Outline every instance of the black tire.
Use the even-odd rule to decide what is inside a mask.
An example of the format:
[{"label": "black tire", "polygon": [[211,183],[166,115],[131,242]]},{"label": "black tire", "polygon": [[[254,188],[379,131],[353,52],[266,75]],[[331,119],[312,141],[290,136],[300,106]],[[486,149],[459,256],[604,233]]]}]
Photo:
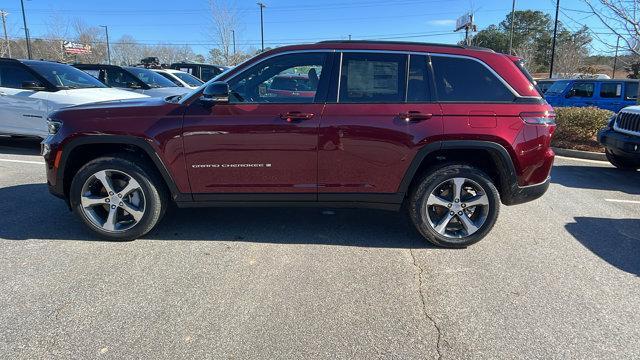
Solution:
[{"label": "black tire", "polygon": [[[161,219],[168,206],[168,195],[163,183],[155,171],[146,164],[143,159],[136,158],[127,154],[116,154],[112,156],[97,158],[84,165],[74,176],[70,189],[70,203],[73,210],[88,228],[105,240],[122,241],[132,240],[143,236],[153,229]],[[144,204],[144,213],[138,222],[127,230],[108,231],[96,225],[85,212],[81,203],[82,191],[86,181],[95,174],[104,170],[113,170],[124,173],[137,181],[143,194]]]},{"label": "black tire", "polygon": [[[425,172],[413,188],[408,199],[407,209],[410,219],[420,234],[429,242],[437,246],[451,248],[463,248],[482,240],[490,231],[496,222],[500,208],[500,200],[499,193],[490,177],[478,169],[464,164],[448,164]],[[437,232],[428,219],[426,202],[428,197],[441,186],[454,178],[465,178],[481,187],[488,200],[488,207],[481,210],[486,217],[479,229],[470,235],[459,237],[450,237]],[[444,213],[449,212],[443,206]],[[458,220],[460,216],[453,216]]]},{"label": "black tire", "polygon": [[606,149],[605,153],[608,160],[612,165],[621,170],[630,171],[634,171],[640,169],[640,161],[635,161],[622,157],[618,156]]}]

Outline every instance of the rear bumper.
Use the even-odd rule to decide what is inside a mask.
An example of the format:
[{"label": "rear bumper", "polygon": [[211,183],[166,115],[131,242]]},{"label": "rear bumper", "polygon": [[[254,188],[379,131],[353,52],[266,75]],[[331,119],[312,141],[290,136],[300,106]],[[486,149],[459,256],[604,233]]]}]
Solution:
[{"label": "rear bumper", "polygon": [[640,160],[640,136],[635,136],[617,132],[610,128],[605,128],[598,133],[598,142],[606,148],[612,153],[618,156],[624,157],[636,160]]},{"label": "rear bumper", "polygon": [[508,194],[505,194],[502,199],[503,204],[508,205],[516,205],[532,201],[541,197],[546,192],[549,187],[550,183],[550,176],[544,182],[537,184],[526,186],[514,186]]}]

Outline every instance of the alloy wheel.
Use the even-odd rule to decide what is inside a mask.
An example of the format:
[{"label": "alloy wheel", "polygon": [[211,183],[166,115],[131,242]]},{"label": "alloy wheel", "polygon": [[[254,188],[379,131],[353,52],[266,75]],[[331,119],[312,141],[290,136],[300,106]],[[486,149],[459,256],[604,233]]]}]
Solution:
[{"label": "alloy wheel", "polygon": [[431,226],[440,235],[450,238],[465,238],[479,231],[487,219],[490,207],[489,199],[485,190],[476,182],[470,179],[462,177],[456,177],[444,181],[434,188],[424,202],[423,220]]},{"label": "alloy wheel", "polygon": [[107,169],[96,172],[87,179],[83,186],[80,201],[83,213],[93,225],[107,232],[123,232],[132,228],[142,219],[145,213],[145,197],[140,184],[130,175],[118,170]]}]

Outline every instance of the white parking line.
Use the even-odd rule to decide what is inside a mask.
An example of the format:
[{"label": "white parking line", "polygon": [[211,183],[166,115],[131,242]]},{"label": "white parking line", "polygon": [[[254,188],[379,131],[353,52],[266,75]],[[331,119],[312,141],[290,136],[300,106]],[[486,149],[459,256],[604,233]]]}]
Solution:
[{"label": "white parking line", "polygon": [[46,162],[30,161],[23,160],[7,159],[0,159],[0,162],[7,162],[18,163],[31,164],[44,165],[45,163]]},{"label": "white parking line", "polygon": [[631,200],[617,199],[603,199],[608,202],[623,203],[640,204],[640,201]]},{"label": "white parking line", "polygon": [[566,157],[557,155],[554,157],[565,160],[569,160],[585,162],[599,164],[608,164],[608,162],[606,161],[595,160],[587,159],[583,159],[570,157]]}]

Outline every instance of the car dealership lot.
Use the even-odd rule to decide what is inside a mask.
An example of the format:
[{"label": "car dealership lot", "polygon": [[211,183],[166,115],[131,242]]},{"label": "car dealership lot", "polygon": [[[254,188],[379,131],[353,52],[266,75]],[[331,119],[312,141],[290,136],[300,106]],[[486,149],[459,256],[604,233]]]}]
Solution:
[{"label": "car dealership lot", "polygon": [[527,204],[504,208],[494,231],[483,241],[463,251],[428,247],[399,214],[374,210],[316,209],[191,209],[170,211],[158,228],[141,240],[122,243],[96,241],[61,201],[47,194],[44,171],[35,141],[0,139],[0,297],[0,358],[94,357],[169,358],[185,357],[236,358],[387,358],[631,358],[640,353],[639,303],[640,289],[640,173],[623,173],[604,163],[557,158],[551,188],[543,198]]}]

